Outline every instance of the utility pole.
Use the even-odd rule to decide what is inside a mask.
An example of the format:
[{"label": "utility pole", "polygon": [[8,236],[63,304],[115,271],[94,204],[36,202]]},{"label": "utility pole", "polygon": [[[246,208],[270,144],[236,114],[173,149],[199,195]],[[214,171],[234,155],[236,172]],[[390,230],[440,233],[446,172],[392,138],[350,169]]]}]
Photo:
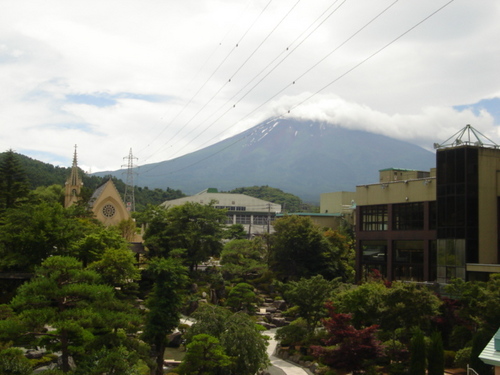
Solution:
[{"label": "utility pole", "polygon": [[126,207],[129,212],[135,212],[134,179],[134,175],[137,174],[134,170],[135,166],[133,161],[139,158],[134,157],[132,153],[132,148],[130,148],[129,155],[123,158],[124,160],[127,159],[127,164],[121,166],[127,168],[127,176],[125,188],[124,201]]},{"label": "utility pole", "polygon": [[270,213],[271,205],[270,203],[266,204],[268,205],[268,209],[267,226],[267,232],[269,235],[270,231],[270,226],[271,218]]}]

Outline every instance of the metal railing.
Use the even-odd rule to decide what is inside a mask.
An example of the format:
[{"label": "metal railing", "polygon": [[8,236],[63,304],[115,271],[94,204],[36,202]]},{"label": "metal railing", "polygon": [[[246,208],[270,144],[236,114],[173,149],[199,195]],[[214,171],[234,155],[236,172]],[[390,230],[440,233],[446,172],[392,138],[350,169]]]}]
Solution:
[{"label": "metal railing", "polygon": [[467,365],[467,375],[479,375],[476,371]]}]

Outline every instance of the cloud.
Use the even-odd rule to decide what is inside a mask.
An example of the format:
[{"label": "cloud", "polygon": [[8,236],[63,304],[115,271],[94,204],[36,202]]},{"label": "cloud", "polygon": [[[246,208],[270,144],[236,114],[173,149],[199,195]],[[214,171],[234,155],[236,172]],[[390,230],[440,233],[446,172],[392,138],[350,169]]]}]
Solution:
[{"label": "cloud", "polygon": [[226,0],[140,1],[132,0],[89,1],[82,3],[54,0],[39,2],[6,0],[0,18],[0,120],[4,131],[0,140],[0,150],[11,148],[42,157],[44,161],[58,160],[71,163],[74,144],[78,144],[79,164],[94,171],[119,168],[131,148],[142,164],[174,158],[243,131],[278,113],[330,122],[355,129],[370,131],[409,141],[427,148],[445,139],[469,123],[499,144],[500,77],[497,73],[500,62],[499,25],[500,3],[494,0],[485,0],[480,4],[446,0],[333,2],[325,0],[293,3],[284,0],[241,2]]},{"label": "cloud", "polygon": [[275,115],[283,115],[306,120],[319,121],[351,129],[371,132],[414,143],[426,149],[432,149],[434,143],[439,143],[446,140],[466,125],[470,124],[484,134],[500,143],[498,127],[493,116],[485,109],[477,110],[474,105],[463,108],[456,108],[431,106],[424,108],[417,114],[390,114],[375,110],[365,105],[349,102],[335,95],[317,95],[313,100],[305,102],[288,114],[288,109],[310,97],[312,94],[305,93],[298,97],[284,97],[273,104]]}]

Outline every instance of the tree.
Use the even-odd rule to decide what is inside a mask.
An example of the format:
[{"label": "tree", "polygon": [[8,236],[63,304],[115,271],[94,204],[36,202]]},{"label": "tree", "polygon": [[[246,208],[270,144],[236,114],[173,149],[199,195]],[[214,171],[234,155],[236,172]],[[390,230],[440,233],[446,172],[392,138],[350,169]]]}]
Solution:
[{"label": "tree", "polygon": [[377,329],[375,325],[357,330],[351,323],[351,318],[349,314],[344,314],[336,313],[333,305],[329,302],[326,306],[330,316],[322,321],[328,333],[328,338],[324,339],[325,346],[311,346],[313,353],[321,358],[324,363],[335,368],[342,369],[357,374],[368,366],[376,359],[383,355],[383,348],[381,342],[377,339],[375,334]]},{"label": "tree", "polygon": [[248,237],[248,235],[245,230],[243,225],[241,224],[234,224],[225,229],[224,234],[224,238],[230,240],[240,239],[244,239]]},{"label": "tree", "polygon": [[12,149],[10,149],[1,156],[3,156],[0,162],[0,212],[6,209],[12,208],[19,204],[24,198],[26,198],[29,192],[29,186],[26,177],[26,175],[16,155]]},{"label": "tree", "polygon": [[335,305],[340,313],[352,313],[352,322],[355,327],[360,328],[364,326],[369,326],[374,324],[381,325],[384,316],[387,310],[386,300],[390,290],[381,282],[368,282],[361,285],[350,288],[334,296]]},{"label": "tree", "polygon": [[[128,329],[131,321],[130,317],[124,310],[124,304],[119,304],[114,297],[113,287],[99,284],[99,275],[93,271],[83,269],[81,262],[72,257],[53,256],[44,261],[37,270],[33,279],[21,286],[12,302],[13,308],[19,312],[19,318],[26,328],[26,335],[44,339],[44,345],[52,349],[61,351],[62,363],[62,370],[67,373],[70,369],[69,364],[69,356],[82,350],[86,342],[94,339],[97,333],[96,329],[106,332],[120,328]],[[52,330],[47,331],[46,326],[50,326]]]},{"label": "tree", "polygon": [[187,353],[178,369],[179,374],[184,375],[216,375],[220,373],[221,369],[229,366],[232,362],[230,357],[226,355],[223,348],[220,344],[218,339],[212,336],[205,334],[200,334],[193,337],[191,342],[187,346]]},{"label": "tree", "polygon": [[309,217],[290,215],[277,219],[273,224],[275,232],[271,236],[270,267],[278,276],[281,280],[297,280],[303,277],[307,278],[321,273],[325,278],[331,279],[336,277],[339,265],[332,254],[332,248],[324,236],[319,227],[315,225]]},{"label": "tree", "polygon": [[257,297],[254,291],[252,286],[246,283],[239,283],[233,287],[228,294],[227,305],[231,307],[235,312],[240,311],[244,311],[248,313],[255,313],[255,304],[257,301]]},{"label": "tree", "polygon": [[122,247],[120,248],[110,248],[104,251],[104,254],[102,254],[101,259],[89,265],[89,269],[94,270],[101,275],[101,279],[105,284],[110,285],[120,290],[119,296],[123,296],[135,292],[138,287],[136,281],[140,279],[140,273],[135,264],[135,259],[133,254],[130,249]]},{"label": "tree", "polygon": [[136,225],[135,221],[131,218],[128,218],[130,219],[120,221],[117,226],[117,228],[121,236],[125,239],[130,242],[133,242],[135,238],[136,230]]},{"label": "tree", "polygon": [[490,333],[483,329],[484,330],[480,330],[473,336],[469,363],[472,368],[479,374],[491,374],[492,370],[492,366],[485,363],[479,358],[479,356],[490,340],[492,336]]},{"label": "tree", "polygon": [[26,203],[21,207],[8,209],[1,219],[3,225],[0,225],[0,268],[4,271],[33,272],[34,268],[51,255],[65,255],[69,253],[70,244],[81,236],[85,230],[78,219],[68,216],[68,212],[59,203],[40,202],[42,203]]},{"label": "tree", "polygon": [[266,368],[269,364],[267,352],[266,348],[267,344],[266,338],[261,334],[260,329],[249,316],[242,312],[232,313],[228,310],[222,307],[209,305],[202,305],[193,315],[196,321],[188,330],[186,337],[188,343],[192,342],[194,336],[201,334],[207,334],[218,339],[226,354],[235,360],[231,365],[221,369],[221,374],[236,375],[253,375],[260,369]]},{"label": "tree", "polygon": [[429,329],[432,321],[439,315],[439,308],[442,303],[435,293],[424,286],[420,286],[414,283],[393,282],[391,288],[389,288],[385,300],[386,310],[382,318],[381,327],[385,330],[394,330],[398,328],[404,328],[409,329],[413,327],[418,327],[425,330]]},{"label": "tree", "polygon": [[156,375],[163,375],[163,369],[164,353],[167,342],[167,334],[171,333],[179,324],[180,318],[180,310],[182,306],[183,298],[183,291],[187,282],[187,269],[181,265],[178,259],[170,258],[154,258],[150,263],[147,270],[153,275],[155,282],[153,289],[146,302],[148,309],[143,335],[143,339],[152,345],[156,360]]},{"label": "tree", "polygon": [[329,254],[331,258],[330,262],[337,264],[336,273],[337,277],[341,277],[344,282],[346,282],[354,280],[355,272],[354,268],[355,258],[355,243],[347,228],[341,228],[341,230],[337,231],[330,229],[326,230],[323,234],[332,247],[332,250]]},{"label": "tree", "polygon": [[285,284],[279,284],[279,290],[280,288],[286,301],[298,307],[299,316],[303,318],[307,323],[307,328],[310,333],[315,330],[321,319],[327,316],[327,311],[325,307],[326,302],[331,296],[338,284],[334,281],[329,281],[319,274],[308,279],[302,278],[298,281],[292,281]]},{"label": "tree", "polygon": [[410,349],[410,356],[409,375],[425,375],[426,371],[426,348],[424,334],[420,329],[416,329],[411,340]]},{"label": "tree", "polygon": [[0,351],[0,374],[5,375],[31,375],[33,371],[30,361],[26,358],[21,350],[17,348],[8,348]]},{"label": "tree", "polygon": [[222,271],[226,276],[243,279],[244,281],[248,280],[251,276],[262,274],[267,269],[267,265],[264,258],[264,246],[261,238],[258,237],[252,240],[240,239],[233,240],[225,244],[221,254],[221,258],[220,262]]},{"label": "tree", "polygon": [[445,366],[444,355],[443,342],[440,332],[434,332],[431,336],[429,345],[427,358],[428,368],[428,375],[440,375],[444,374]]},{"label": "tree", "polygon": [[174,250],[184,248],[185,252],[182,256],[184,262],[192,271],[199,263],[207,261],[212,256],[219,255],[222,246],[223,228],[226,217],[225,211],[214,207],[213,202],[208,205],[188,202],[162,211],[157,211],[149,224],[144,237],[146,246],[149,250],[149,257],[161,256],[166,257]]},{"label": "tree", "polygon": [[82,261],[85,267],[86,266],[101,259],[106,250],[111,249],[128,249],[128,243],[121,235],[117,228],[113,227],[96,226],[94,230],[91,231],[81,238],[73,243],[70,250],[71,254]]}]

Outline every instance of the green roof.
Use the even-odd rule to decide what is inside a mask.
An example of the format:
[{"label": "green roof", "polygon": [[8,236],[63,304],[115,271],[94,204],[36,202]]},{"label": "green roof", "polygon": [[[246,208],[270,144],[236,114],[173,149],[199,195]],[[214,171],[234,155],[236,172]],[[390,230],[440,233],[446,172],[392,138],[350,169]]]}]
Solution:
[{"label": "green roof", "polygon": [[383,169],[380,169],[379,172],[386,171],[403,171],[405,172],[416,171],[418,170],[411,169],[395,168],[387,168]]}]

